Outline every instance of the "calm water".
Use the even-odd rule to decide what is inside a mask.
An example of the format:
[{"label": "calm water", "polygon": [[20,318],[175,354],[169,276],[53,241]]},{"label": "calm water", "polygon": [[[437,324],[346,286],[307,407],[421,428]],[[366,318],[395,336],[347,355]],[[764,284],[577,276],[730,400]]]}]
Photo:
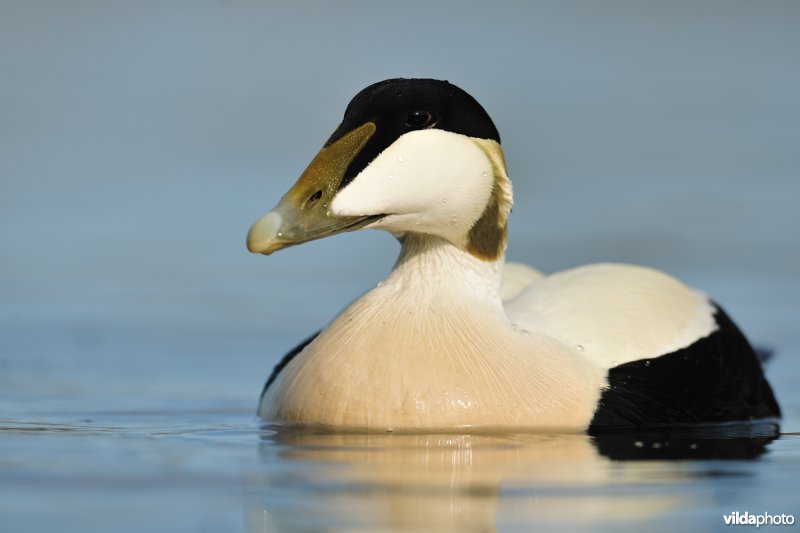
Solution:
[{"label": "calm water", "polygon": [[4,531],[72,530],[77,531],[235,531],[394,530],[523,531],[535,526],[615,531],[626,530],[719,529],[724,515],[735,510],[778,514],[797,511],[796,481],[800,450],[799,434],[782,434],[776,441],[747,430],[716,434],[625,435],[597,440],[581,435],[361,435],[282,432],[260,427],[245,410],[194,411],[178,409],[154,411],[113,411],[62,412],[0,421],[2,461],[0,492]]},{"label": "calm water", "polygon": [[[312,7],[226,1],[109,3],[87,2],[0,2],[0,531],[92,531],[528,530],[535,525],[580,530],[718,530],[730,511],[800,514],[797,481],[800,477],[800,242],[799,185],[800,3],[725,0],[672,3],[546,1],[505,5],[466,2],[320,3]],[[391,237],[369,232],[339,236],[264,258],[246,254],[244,240],[248,225],[274,205],[336,125],[350,96],[371,82],[398,75],[449,78],[482,101],[500,130],[516,192],[508,256],[550,272],[583,263],[614,260],[657,266],[712,294],[757,344],[775,350],[767,371],[785,414],[780,437],[772,440],[756,429],[729,428],[724,434],[635,435],[597,441],[578,435],[334,435],[281,432],[260,426],[254,416],[259,391],[277,358],[386,275],[398,250]]]}]

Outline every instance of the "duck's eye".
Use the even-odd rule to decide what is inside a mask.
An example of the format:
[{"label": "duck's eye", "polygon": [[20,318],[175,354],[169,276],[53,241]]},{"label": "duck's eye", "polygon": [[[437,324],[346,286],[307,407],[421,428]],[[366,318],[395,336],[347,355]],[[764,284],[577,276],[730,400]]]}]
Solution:
[{"label": "duck's eye", "polygon": [[321,190],[318,190],[310,196],[308,200],[306,202],[305,207],[309,207],[313,206],[316,202],[320,200],[323,194]]},{"label": "duck's eye", "polygon": [[414,128],[423,128],[429,126],[433,122],[433,117],[430,112],[423,110],[414,110],[408,114],[406,121],[407,125]]}]

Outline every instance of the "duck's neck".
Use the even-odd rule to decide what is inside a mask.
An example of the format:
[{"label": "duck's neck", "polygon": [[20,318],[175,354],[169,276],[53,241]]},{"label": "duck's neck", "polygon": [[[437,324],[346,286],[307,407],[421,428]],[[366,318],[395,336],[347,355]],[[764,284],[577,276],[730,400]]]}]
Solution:
[{"label": "duck's neck", "polygon": [[422,304],[434,302],[441,298],[465,300],[503,314],[500,286],[504,256],[502,252],[494,260],[483,260],[442,238],[423,234],[409,233],[400,238],[402,246],[400,255],[390,275],[382,284],[388,290],[395,289],[404,293],[411,293]]}]

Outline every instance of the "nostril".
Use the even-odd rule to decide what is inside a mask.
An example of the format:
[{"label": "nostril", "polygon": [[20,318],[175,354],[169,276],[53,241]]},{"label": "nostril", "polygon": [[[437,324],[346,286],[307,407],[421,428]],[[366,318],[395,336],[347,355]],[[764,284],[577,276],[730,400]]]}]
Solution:
[{"label": "nostril", "polygon": [[312,194],[306,202],[305,207],[310,207],[317,203],[322,197],[323,193],[321,190],[319,190]]}]

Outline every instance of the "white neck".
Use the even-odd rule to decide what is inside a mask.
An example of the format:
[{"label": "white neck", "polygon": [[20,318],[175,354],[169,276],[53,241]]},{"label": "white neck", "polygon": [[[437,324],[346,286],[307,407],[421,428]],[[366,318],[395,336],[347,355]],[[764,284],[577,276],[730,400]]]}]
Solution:
[{"label": "white neck", "polygon": [[402,248],[397,261],[390,275],[381,285],[387,288],[394,287],[402,291],[412,291],[416,305],[427,306],[443,298],[465,300],[465,305],[478,305],[488,312],[497,313],[505,318],[500,291],[504,253],[496,259],[488,261],[482,260],[442,238],[426,234],[408,233],[401,237]]}]

